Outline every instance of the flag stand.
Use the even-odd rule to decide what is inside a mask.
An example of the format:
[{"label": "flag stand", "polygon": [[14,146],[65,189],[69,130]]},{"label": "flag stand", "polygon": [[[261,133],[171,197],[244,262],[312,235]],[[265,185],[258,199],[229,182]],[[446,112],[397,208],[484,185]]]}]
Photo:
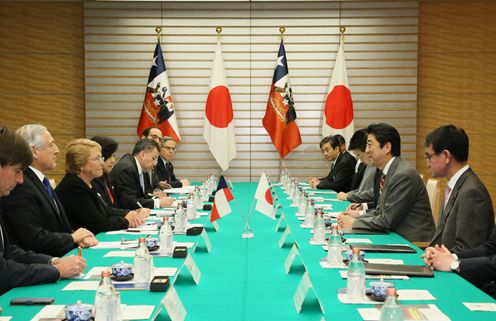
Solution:
[{"label": "flag stand", "polygon": [[246,239],[250,238],[254,238],[254,233],[253,233],[250,225],[249,224],[249,220],[253,207],[253,199],[250,209],[250,211],[247,217],[244,214],[236,199],[234,199],[235,202],[237,207],[241,214],[245,222],[245,224],[244,229],[242,234],[242,238]]}]

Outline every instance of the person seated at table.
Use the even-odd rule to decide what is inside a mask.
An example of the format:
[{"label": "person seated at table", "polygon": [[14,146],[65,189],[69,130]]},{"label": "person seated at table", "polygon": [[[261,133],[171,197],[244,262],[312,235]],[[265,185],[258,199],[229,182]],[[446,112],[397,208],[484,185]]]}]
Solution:
[{"label": "person seated at table", "polygon": [[130,227],[136,227],[144,223],[146,219],[146,215],[135,211],[131,211],[124,216],[121,210],[106,206],[102,198],[93,188],[91,183],[94,179],[103,175],[103,159],[101,153],[101,148],[99,144],[89,139],[76,139],[69,142],[66,149],[66,161],[65,166],[66,174],[57,187],[56,192],[63,205],[68,211],[68,216],[71,223],[74,228],[85,226],[95,234],[100,232],[123,229]]},{"label": "person seated at table", "polygon": [[346,142],[345,138],[342,135],[338,134],[334,135],[334,136],[337,140],[339,144],[339,148],[341,153],[345,153],[347,151]]},{"label": "person seated at table", "polygon": [[338,222],[342,228],[349,228],[385,231],[394,231],[410,241],[427,241],[431,239],[435,229],[429,201],[425,185],[416,170],[400,157],[401,153],[401,140],[398,131],[389,124],[381,123],[368,126],[367,131],[368,135],[367,150],[382,173],[379,184],[380,194],[376,208],[359,217],[355,218],[345,212],[338,217]]},{"label": "person seated at table", "polygon": [[115,193],[120,205],[124,208],[136,209],[141,207],[154,208],[169,206],[174,203],[174,199],[166,196],[162,194],[154,195],[154,190],[160,186],[158,180],[152,175],[153,183],[148,172],[153,169],[157,162],[160,147],[158,143],[153,140],[145,139],[141,139],[135,145],[132,154],[125,154],[114,167],[110,173],[110,178],[114,183]]},{"label": "person seated at table", "polygon": [[163,136],[163,134],[160,128],[156,127],[147,127],[143,132],[141,136],[141,139],[148,139],[153,140],[160,144],[160,141]]},{"label": "person seated at table", "polygon": [[67,217],[66,210],[58,198],[45,174],[56,167],[56,162],[59,150],[52,136],[45,126],[37,124],[29,124],[19,128],[17,132],[27,143],[30,147],[33,160],[31,166],[24,168],[24,183],[17,186],[8,197],[4,198],[5,215],[5,222],[8,227],[12,242],[24,249],[55,256],[62,256],[77,246],[90,247],[98,243],[92,232],[83,227],[73,230]]},{"label": "person seated at table", "polygon": [[59,258],[24,250],[16,245],[10,243],[9,236],[9,232],[5,227],[3,220],[3,215],[5,211],[2,207],[2,200],[19,184],[23,184],[23,170],[29,166],[33,158],[30,147],[23,138],[14,132],[6,128],[0,128],[0,242],[0,295],[11,289],[16,287],[55,282],[60,279],[73,277],[82,273],[86,267],[86,262],[84,258],[76,256],[68,256],[63,258]]},{"label": "person seated at table", "polygon": [[496,299],[496,228],[495,226],[489,239],[482,244],[474,248],[458,252],[453,253],[444,245],[436,245],[433,247],[428,247],[423,255],[424,261],[431,269],[435,269],[441,271],[454,271],[464,278],[478,287]]},{"label": "person seated at table", "polygon": [[459,252],[480,245],[489,238],[494,225],[494,215],[491,197],[485,186],[468,164],[469,146],[469,139],[464,130],[453,125],[440,126],[425,138],[425,156],[428,167],[431,171],[433,177],[444,177],[448,180],[443,204],[439,210],[439,221],[430,245],[443,244],[451,251]]},{"label": "person seated at table", "polygon": [[160,185],[163,188],[171,187],[174,188],[178,188],[189,185],[189,181],[185,179],[178,180],[175,175],[173,166],[171,162],[175,155],[176,149],[176,144],[175,139],[169,136],[164,136],[160,141],[160,156],[157,161],[157,164],[155,168],[155,173],[157,174]]},{"label": "person seated at table", "polygon": [[308,182],[312,188],[325,189],[331,189],[337,192],[345,192],[349,191],[350,185],[353,177],[356,160],[349,152],[341,153],[338,139],[334,136],[327,136],[320,141],[320,148],[326,159],[332,162],[330,171],[327,177],[320,178],[320,179],[313,177],[308,178]]}]

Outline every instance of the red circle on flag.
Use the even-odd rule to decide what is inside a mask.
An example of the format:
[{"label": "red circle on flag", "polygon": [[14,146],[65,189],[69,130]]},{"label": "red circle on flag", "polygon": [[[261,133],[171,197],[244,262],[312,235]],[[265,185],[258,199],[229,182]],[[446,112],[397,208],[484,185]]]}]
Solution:
[{"label": "red circle on flag", "polygon": [[273,205],[273,202],[271,193],[270,189],[271,188],[267,189],[265,194],[265,198],[268,204],[269,203],[271,205]]},{"label": "red circle on flag", "polygon": [[211,89],[208,95],[207,100],[205,112],[208,120],[212,125],[218,128],[226,128],[230,124],[233,119],[232,103],[228,87],[222,86],[218,86]]},{"label": "red circle on flag", "polygon": [[350,92],[348,88],[343,85],[339,85],[334,87],[330,94],[328,95],[327,100],[325,106],[325,110],[326,124],[331,127],[337,129],[342,129],[347,127],[353,120],[353,106]]}]

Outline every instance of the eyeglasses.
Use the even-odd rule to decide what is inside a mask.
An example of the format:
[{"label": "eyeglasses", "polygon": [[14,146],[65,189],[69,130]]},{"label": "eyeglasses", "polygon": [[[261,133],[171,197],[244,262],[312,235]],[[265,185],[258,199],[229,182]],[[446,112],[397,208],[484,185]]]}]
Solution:
[{"label": "eyeglasses", "polygon": [[437,156],[439,156],[439,154],[433,153],[434,154],[425,153],[424,157],[425,159],[430,161],[432,157]]},{"label": "eyeglasses", "polygon": [[103,162],[104,160],[103,156],[100,155],[100,156],[90,159],[91,161],[98,162]]},{"label": "eyeglasses", "polygon": [[176,150],[176,148],[174,147],[164,146],[160,148],[173,152],[177,151]]}]

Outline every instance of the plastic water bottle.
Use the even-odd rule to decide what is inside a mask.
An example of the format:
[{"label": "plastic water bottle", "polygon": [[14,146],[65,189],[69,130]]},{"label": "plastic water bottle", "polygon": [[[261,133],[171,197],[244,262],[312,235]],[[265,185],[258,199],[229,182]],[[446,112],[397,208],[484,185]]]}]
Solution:
[{"label": "plastic water bottle", "polygon": [[197,210],[201,210],[203,207],[203,202],[201,193],[200,188],[201,187],[197,186],[195,188],[195,194],[194,192],[195,197],[196,207]]},{"label": "plastic water bottle", "polygon": [[314,242],[319,243],[324,243],[325,241],[325,221],[324,221],[322,209],[317,209],[316,212],[316,216],[314,222],[314,231],[313,238]]},{"label": "plastic water bottle", "polygon": [[138,248],[135,253],[134,260],[134,279],[137,287],[143,287],[148,288],[151,276],[151,269],[152,261],[148,249],[146,245],[145,238],[139,238],[139,244]]},{"label": "plastic water bottle", "polygon": [[106,270],[101,272],[101,280],[98,286],[96,291],[95,304],[95,321],[116,321],[115,309],[116,311],[116,296],[115,289],[110,278],[110,271]]},{"label": "plastic water bottle", "polygon": [[178,201],[178,206],[176,210],[175,217],[175,230],[176,234],[184,234],[186,231],[186,215],[181,201]]},{"label": "plastic water bottle", "polygon": [[347,273],[347,294],[349,299],[354,300],[362,300],[365,296],[365,269],[363,263],[359,257],[361,251],[357,248],[353,248],[352,252],[353,254],[352,260],[349,263]]},{"label": "plastic water bottle", "polygon": [[385,302],[381,310],[380,321],[404,321],[404,314],[398,302],[396,294],[396,288],[386,288],[386,295]]},{"label": "plastic water bottle", "polygon": [[196,203],[194,199],[193,193],[191,193],[187,202],[186,214],[188,220],[194,220],[197,218]]},{"label": "plastic water bottle", "polygon": [[171,254],[173,251],[174,247],[174,243],[173,234],[169,221],[168,217],[165,217],[162,225],[159,232],[159,239],[160,251],[163,252],[167,254]]},{"label": "plastic water bottle", "polygon": [[338,224],[333,224],[331,228],[331,233],[329,237],[327,259],[327,263],[332,266],[337,266],[342,265],[342,241],[338,231]]},{"label": "plastic water bottle", "polygon": [[314,225],[314,221],[315,213],[314,203],[313,199],[311,199],[309,198],[307,203],[307,207],[306,207],[304,224],[306,227],[310,227]]},{"label": "plastic water bottle", "polygon": [[307,208],[308,201],[306,197],[306,195],[303,196],[305,197],[301,199],[298,208],[298,216],[305,216],[306,212],[306,208]]}]

